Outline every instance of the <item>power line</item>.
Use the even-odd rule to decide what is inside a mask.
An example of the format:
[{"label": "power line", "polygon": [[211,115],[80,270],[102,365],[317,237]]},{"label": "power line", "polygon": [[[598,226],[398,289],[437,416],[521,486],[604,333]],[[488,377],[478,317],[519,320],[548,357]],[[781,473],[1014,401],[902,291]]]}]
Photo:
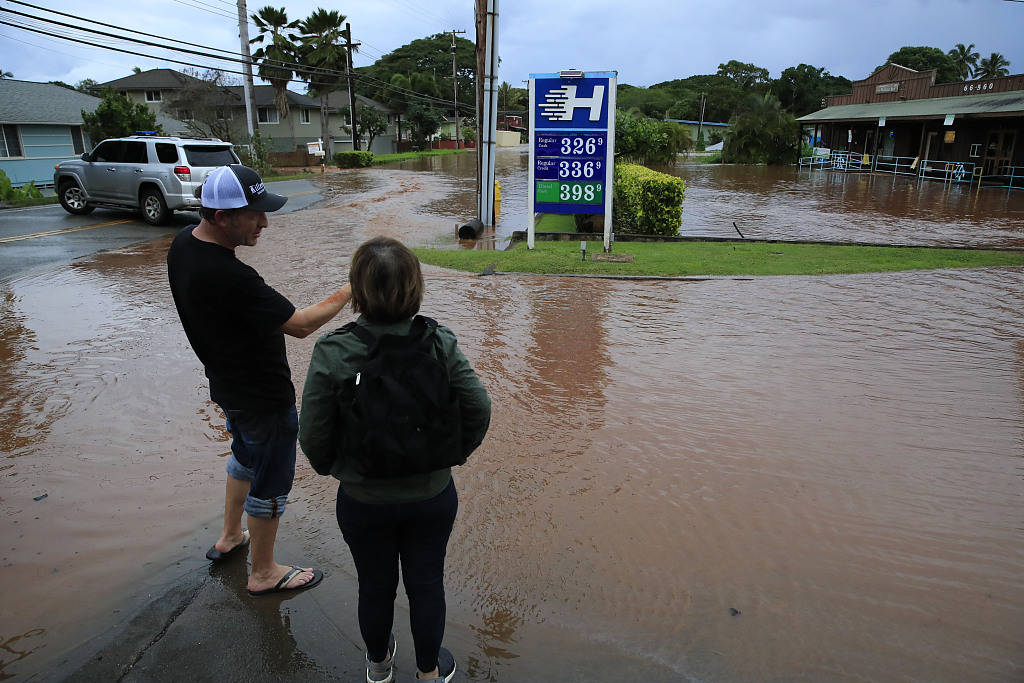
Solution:
[{"label": "power line", "polygon": [[[90,42],[83,39],[51,32],[29,26],[16,24],[0,19],[0,24],[5,25],[50,37],[57,38],[101,49],[110,50],[133,55],[180,64],[197,68],[215,68],[207,65],[166,57],[161,57],[117,47]],[[359,74],[354,74],[355,79],[372,84],[377,84],[376,88],[398,93],[405,97],[422,101],[431,104],[453,106],[455,102],[398,87],[375,78]],[[287,83],[305,83],[312,88],[325,85],[332,85],[334,83],[300,79],[289,79]],[[220,72],[244,75],[244,72],[238,70],[216,67]],[[195,52],[156,45],[172,51],[185,52]],[[213,59],[224,59],[213,55]],[[315,73],[311,76],[323,75]],[[210,57],[211,55],[199,55]]]}]

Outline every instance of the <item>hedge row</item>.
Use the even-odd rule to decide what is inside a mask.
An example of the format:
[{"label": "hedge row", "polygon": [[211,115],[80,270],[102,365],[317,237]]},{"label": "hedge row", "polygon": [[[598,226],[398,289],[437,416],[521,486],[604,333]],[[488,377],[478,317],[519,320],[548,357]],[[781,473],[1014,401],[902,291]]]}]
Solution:
[{"label": "hedge row", "polygon": [[374,156],[372,152],[366,151],[345,151],[335,153],[334,158],[334,164],[340,168],[349,168],[368,167],[372,165]]},{"label": "hedge row", "polygon": [[672,236],[678,235],[681,224],[682,206],[685,194],[685,184],[683,180],[636,164],[616,164],[614,173],[613,224],[617,232]]}]

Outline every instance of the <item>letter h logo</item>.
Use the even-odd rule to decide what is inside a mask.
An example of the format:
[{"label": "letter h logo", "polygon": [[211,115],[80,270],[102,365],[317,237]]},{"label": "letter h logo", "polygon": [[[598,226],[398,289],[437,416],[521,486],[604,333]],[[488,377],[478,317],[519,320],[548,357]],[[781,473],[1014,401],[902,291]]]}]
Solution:
[{"label": "letter h logo", "polygon": [[548,91],[545,96],[545,102],[540,104],[541,115],[552,121],[572,121],[575,108],[590,108],[589,121],[598,121],[600,118],[604,95],[605,86],[601,85],[595,86],[592,97],[586,98],[576,96],[577,85],[568,85]]}]

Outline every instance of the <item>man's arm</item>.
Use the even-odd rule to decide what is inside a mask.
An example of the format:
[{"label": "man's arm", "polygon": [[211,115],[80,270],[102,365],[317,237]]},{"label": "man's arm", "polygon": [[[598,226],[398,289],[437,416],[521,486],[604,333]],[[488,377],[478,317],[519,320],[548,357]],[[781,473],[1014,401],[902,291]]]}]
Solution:
[{"label": "man's arm", "polygon": [[327,322],[338,314],[345,304],[351,300],[351,285],[346,284],[334,293],[317,303],[302,309],[297,309],[293,314],[280,328],[283,333],[298,338],[304,338],[316,331]]}]

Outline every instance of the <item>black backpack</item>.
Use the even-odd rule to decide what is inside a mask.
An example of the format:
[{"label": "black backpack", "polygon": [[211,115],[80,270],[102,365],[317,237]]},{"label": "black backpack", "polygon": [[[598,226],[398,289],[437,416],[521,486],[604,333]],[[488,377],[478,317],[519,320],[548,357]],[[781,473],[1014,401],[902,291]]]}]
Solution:
[{"label": "black backpack", "polygon": [[465,463],[466,459],[462,446],[459,402],[450,385],[445,355],[436,340],[437,321],[417,314],[413,321],[409,335],[383,335],[378,339],[369,330],[352,322],[340,328],[337,332],[351,332],[367,345],[369,352],[355,376],[346,380],[341,390],[341,418],[343,426],[340,457],[345,458],[357,472],[368,478],[391,478],[427,472]]}]

